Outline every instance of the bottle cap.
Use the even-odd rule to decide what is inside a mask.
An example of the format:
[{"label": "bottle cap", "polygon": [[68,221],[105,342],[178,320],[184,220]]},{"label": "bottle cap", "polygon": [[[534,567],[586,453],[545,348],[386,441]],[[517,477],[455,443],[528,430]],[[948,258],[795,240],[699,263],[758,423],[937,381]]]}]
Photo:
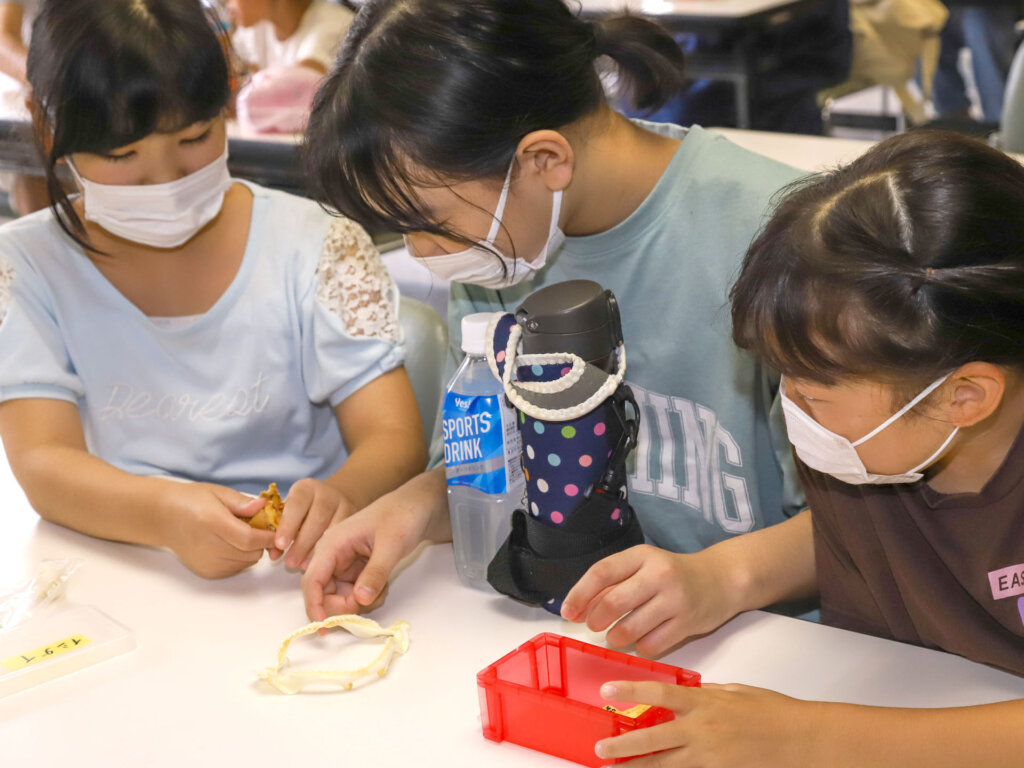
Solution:
[{"label": "bottle cap", "polygon": [[487,340],[486,335],[489,324],[495,313],[474,313],[463,317],[461,323],[462,349],[466,354],[481,356],[485,355]]},{"label": "bottle cap", "polygon": [[516,310],[516,321],[523,328],[522,347],[524,354],[563,353],[570,352],[609,372],[616,367],[615,351],[622,342],[621,322],[617,303],[613,294],[594,281],[575,280],[550,284],[530,294]]}]

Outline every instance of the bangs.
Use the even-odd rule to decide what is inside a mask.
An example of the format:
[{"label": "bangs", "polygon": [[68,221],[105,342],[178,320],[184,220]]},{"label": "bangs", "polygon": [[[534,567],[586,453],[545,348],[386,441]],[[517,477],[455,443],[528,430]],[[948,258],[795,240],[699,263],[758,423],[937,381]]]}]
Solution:
[{"label": "bangs", "polygon": [[823,241],[821,231],[812,236],[799,231],[807,224],[784,215],[775,217],[752,245],[731,294],[734,342],[780,374],[829,386],[843,380],[864,378],[903,380],[907,369],[931,370],[935,363],[935,325],[932,313],[919,311],[917,290],[909,280],[896,297],[891,281],[860,267],[856,244],[846,239],[847,262],[837,265],[824,257],[833,244]]},{"label": "bangs", "polygon": [[310,194],[322,205],[361,224],[366,229],[398,233],[425,232],[441,235],[449,234],[444,227],[428,218],[423,203],[415,191],[414,185],[430,186],[437,183],[437,179],[417,178],[412,171],[413,163],[395,140],[384,131],[361,121],[352,121],[340,114],[339,99],[328,99],[326,84],[318,93],[300,152]]},{"label": "bangs", "polygon": [[516,74],[515,82],[502,89],[505,80],[496,71],[494,57],[466,47],[465,36],[481,34],[490,45],[492,33],[472,27],[477,11],[471,4],[426,2],[414,4],[386,1],[365,3],[351,26],[336,63],[319,88],[313,104],[301,151],[308,189],[324,207],[353,219],[371,231],[382,230],[398,233],[429,233],[467,244],[475,243],[443,222],[419,196],[417,188],[444,188],[463,181],[503,177],[520,138],[530,132],[533,118],[520,115],[514,90],[528,88],[535,98],[545,87],[528,68]]},{"label": "bangs", "polygon": [[[429,233],[470,244],[471,240],[437,220],[417,192],[416,188],[447,187],[453,183],[486,175],[487,168],[455,168],[448,162],[427,161],[422,155],[437,144],[433,133],[443,131],[438,125],[428,128],[424,125],[439,123],[435,113],[423,114],[411,124],[388,113],[387,100],[360,80],[362,68],[344,58],[318,88],[300,151],[308,188],[312,197],[331,211],[355,220],[368,230],[400,233]],[[492,146],[489,151],[497,160],[489,158],[485,165],[507,165],[509,159]],[[395,83],[392,88],[404,93],[406,86]]]},{"label": "bangs", "polygon": [[733,339],[738,346],[751,352],[762,362],[787,377],[815,382],[824,385],[833,385],[842,378],[855,377],[875,372],[861,369],[859,360],[872,358],[865,355],[865,343],[857,318],[863,316],[863,308],[844,305],[838,285],[823,281],[783,279],[754,286],[743,285],[742,290],[753,288],[754,294],[735,298],[733,309]]},{"label": "bangs", "polygon": [[129,28],[103,30],[94,38],[83,36],[75,47],[60,78],[54,78],[53,88],[40,106],[53,132],[53,153],[56,158],[76,152],[103,153],[135,142],[155,132],[168,133],[214,118],[227,106],[230,95],[228,65],[223,48],[203,13],[193,13],[190,18],[163,19],[163,13],[155,13],[149,24],[138,21]]},{"label": "bangs", "polygon": [[57,0],[41,3],[34,19],[26,69],[31,89],[36,145],[44,164],[50,206],[62,231],[87,252],[96,252],[57,172],[58,161],[77,152],[103,154],[138,141],[156,132],[171,132],[214,118],[227,106],[230,96],[230,81],[226,53],[214,29],[214,19],[197,0]]}]

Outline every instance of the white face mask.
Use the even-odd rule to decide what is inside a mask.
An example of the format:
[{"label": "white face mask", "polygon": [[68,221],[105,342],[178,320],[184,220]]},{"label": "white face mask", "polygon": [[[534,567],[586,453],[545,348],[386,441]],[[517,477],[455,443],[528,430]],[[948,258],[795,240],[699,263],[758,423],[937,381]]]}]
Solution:
[{"label": "white face mask", "polygon": [[459,252],[419,258],[421,262],[433,273],[446,280],[477,285],[494,289],[508,288],[527,279],[546,264],[547,256],[561,246],[565,237],[558,224],[562,198],[562,190],[554,192],[548,238],[538,257],[529,263],[523,258],[512,259],[501,253],[493,244],[499,232],[508,196],[515,161],[514,158],[506,177],[487,239],[474,246]]},{"label": "white face mask", "polygon": [[855,447],[871,439],[904,415],[946,381],[948,375],[934,382],[904,407],[867,435],[854,442],[830,431],[817,422],[786,395],[784,383],[780,389],[782,403],[789,439],[802,462],[812,469],[830,475],[843,482],[854,485],[873,484],[898,484],[918,482],[923,476],[920,472],[935,462],[949,446],[960,427],[955,428],[935,453],[916,467],[900,475],[883,475],[868,473]]},{"label": "white face mask", "polygon": [[110,185],[97,183],[81,177],[70,158],[67,162],[83,192],[85,219],[97,224],[112,234],[133,242],[157,248],[175,248],[189,240],[220,213],[225,195],[232,182],[227,166],[228,154],[226,143],[224,152],[208,165],[184,177],[171,182],[148,185]]}]

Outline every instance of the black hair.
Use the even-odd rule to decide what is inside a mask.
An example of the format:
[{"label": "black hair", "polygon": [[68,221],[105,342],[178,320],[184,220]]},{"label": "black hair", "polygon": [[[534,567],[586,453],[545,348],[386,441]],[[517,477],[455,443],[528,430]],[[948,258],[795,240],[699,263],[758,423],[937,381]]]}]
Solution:
[{"label": "black hair", "polygon": [[974,139],[946,132],[916,131],[883,141],[849,166],[797,184],[776,208],[774,215],[751,245],[731,294],[734,341],[785,375],[828,385],[842,379],[876,379],[915,388],[974,360],[1020,369],[1024,364],[1024,168],[1016,160]]},{"label": "black hair", "polygon": [[683,54],[672,38],[654,23],[634,16],[615,17],[592,23],[580,18],[561,0],[367,0],[353,22],[339,57],[315,98],[303,148],[307,177],[312,192],[321,203],[369,228],[403,232],[429,232],[467,243],[465,236],[432,219],[415,194],[412,186],[504,177],[520,140],[533,130],[562,128],[600,109],[606,100],[597,60],[606,55],[618,65],[618,78],[640,109],[657,107],[683,86]]},{"label": "black hair", "polygon": [[57,177],[57,161],[75,152],[102,153],[133,143],[155,132],[172,132],[215,117],[227,106],[230,96],[228,64],[210,16],[198,0],[43,0],[33,25],[26,72],[32,91],[37,143],[43,157],[51,206],[61,227],[77,242],[90,250],[84,227]]}]

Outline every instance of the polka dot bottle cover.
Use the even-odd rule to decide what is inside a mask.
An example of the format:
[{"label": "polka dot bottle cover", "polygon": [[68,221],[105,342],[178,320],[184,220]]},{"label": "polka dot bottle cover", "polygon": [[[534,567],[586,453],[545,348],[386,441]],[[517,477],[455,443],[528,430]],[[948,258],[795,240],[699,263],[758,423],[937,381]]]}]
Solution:
[{"label": "polka dot bottle cover", "polygon": [[[590,413],[573,420],[562,422],[549,422],[536,419],[520,411],[518,417],[523,447],[523,464],[527,484],[528,512],[539,521],[555,526],[563,525],[581,504],[604,473],[609,459],[621,435],[622,427],[609,408],[598,407]],[[553,381],[568,375],[570,368],[565,364],[520,366],[517,377],[521,381]],[[498,323],[494,339],[495,359],[502,373],[509,332],[515,323],[513,316],[509,315]],[[611,528],[628,524],[628,506],[610,511],[606,525]]]}]

